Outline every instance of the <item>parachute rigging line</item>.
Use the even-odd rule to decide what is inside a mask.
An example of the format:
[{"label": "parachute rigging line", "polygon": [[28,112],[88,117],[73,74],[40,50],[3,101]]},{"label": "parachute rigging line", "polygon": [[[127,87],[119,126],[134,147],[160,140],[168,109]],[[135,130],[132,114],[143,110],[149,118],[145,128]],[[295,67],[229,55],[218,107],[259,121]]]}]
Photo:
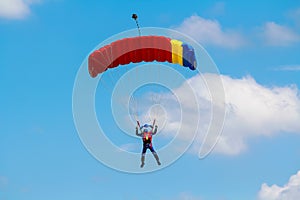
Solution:
[{"label": "parachute rigging line", "polygon": [[138,23],[137,17],[138,18],[137,14],[132,14],[132,19],[134,19],[136,23],[139,35],[140,36],[141,36],[140,27]]}]

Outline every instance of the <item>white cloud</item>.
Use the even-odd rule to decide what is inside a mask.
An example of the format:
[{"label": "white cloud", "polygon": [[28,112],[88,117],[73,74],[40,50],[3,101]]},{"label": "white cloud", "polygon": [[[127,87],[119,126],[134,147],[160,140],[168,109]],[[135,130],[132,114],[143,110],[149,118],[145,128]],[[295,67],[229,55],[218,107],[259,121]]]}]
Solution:
[{"label": "white cloud", "polygon": [[258,197],[259,200],[291,200],[300,199],[300,171],[297,171],[299,172],[295,175],[291,176],[288,182],[288,183],[281,187],[277,185],[268,186],[266,183],[263,183],[259,192]]},{"label": "white cloud", "polygon": [[24,18],[30,14],[30,4],[39,2],[39,0],[0,0],[0,18],[16,19],[20,19]]},{"label": "white cloud", "polygon": [[[223,132],[213,152],[230,155],[234,155],[239,154],[247,148],[247,139],[253,137],[268,136],[272,136],[281,132],[300,133],[300,100],[299,91],[296,86],[276,87],[267,87],[259,84],[250,76],[244,77],[240,79],[236,79],[223,75],[203,74],[206,80],[210,79],[213,82],[221,77],[224,87],[226,98],[225,103],[227,111]],[[211,101],[210,96],[206,88],[205,83],[200,76],[196,76],[187,81],[194,87],[196,95],[198,99],[200,110],[200,125],[197,137],[190,151],[197,154],[210,124],[211,114]],[[179,135],[183,140],[190,137],[186,134],[193,132],[188,124],[181,124],[180,119],[180,107],[166,108],[168,120],[163,131],[168,132],[167,136],[175,136],[170,133],[175,133],[179,126],[183,126],[185,135]],[[181,103],[182,109],[190,109],[189,115],[189,119],[197,119],[196,113],[190,108],[189,101],[191,94],[186,94],[186,84],[175,90],[186,98]],[[169,102],[168,105],[173,105],[175,100],[167,95],[163,98]],[[209,146],[213,144],[205,144]],[[158,122],[161,120],[158,118]]]},{"label": "white cloud", "polygon": [[175,28],[175,29],[188,35],[192,37],[200,43],[203,44],[213,45],[218,46],[229,48],[236,48],[241,46],[245,44],[245,40],[242,35],[235,31],[229,30],[222,30],[222,28],[218,21],[214,20],[206,19],[196,15],[194,15],[190,17],[186,19],[185,19],[181,25]]},{"label": "white cloud", "polygon": [[250,137],[254,137],[266,135],[273,135],[280,132],[300,132],[300,124],[298,123],[300,119],[300,102],[299,91],[295,86],[281,87],[266,87],[257,83],[252,77],[245,77],[241,79],[236,79],[226,76],[222,76],[226,97],[226,103],[228,110],[223,134],[217,146],[216,150],[222,153],[238,154],[246,148],[246,140]]},{"label": "white cloud", "polygon": [[300,65],[287,65],[285,66],[281,66],[275,69],[275,70],[280,71],[300,71]]},{"label": "white cloud", "polygon": [[275,22],[267,22],[263,27],[263,38],[265,41],[267,45],[276,46],[286,46],[300,41],[300,37],[299,34],[298,34],[288,27],[274,23]]}]

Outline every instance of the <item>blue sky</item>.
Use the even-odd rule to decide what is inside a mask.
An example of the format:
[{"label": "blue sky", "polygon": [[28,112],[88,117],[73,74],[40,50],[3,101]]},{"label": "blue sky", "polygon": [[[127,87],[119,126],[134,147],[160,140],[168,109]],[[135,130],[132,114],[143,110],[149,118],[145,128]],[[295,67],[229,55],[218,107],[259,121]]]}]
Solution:
[{"label": "blue sky", "polygon": [[[239,2],[235,1],[196,1],[188,0],[183,2],[169,1],[110,1],[100,2],[51,0],[0,0],[0,89],[1,93],[0,104],[0,199],[8,200],[21,199],[27,200],[48,199],[167,199],[190,200],[281,199],[295,199],[300,197],[300,159],[300,126],[300,98],[299,94],[300,80],[300,2],[287,0],[283,3],[266,1]],[[72,107],[72,97],[73,87],[77,72],[86,56],[101,42],[113,35],[126,30],[136,28],[131,18],[131,13],[138,13],[140,27],[160,27],[178,30],[192,37],[206,49],[218,67],[224,84],[227,105],[229,109],[223,134],[213,153],[201,161],[197,156],[197,150],[201,143],[201,138],[195,142],[191,149],[170,166],[154,172],[145,174],[130,174],[111,169],[92,157],[80,140],[73,120]],[[114,123],[105,125],[117,133],[122,134]],[[196,78],[191,82],[202,85],[200,81]],[[123,142],[114,135],[112,139],[117,142]],[[199,97],[204,98],[204,94],[198,92]],[[178,88],[179,93],[185,88]]]}]

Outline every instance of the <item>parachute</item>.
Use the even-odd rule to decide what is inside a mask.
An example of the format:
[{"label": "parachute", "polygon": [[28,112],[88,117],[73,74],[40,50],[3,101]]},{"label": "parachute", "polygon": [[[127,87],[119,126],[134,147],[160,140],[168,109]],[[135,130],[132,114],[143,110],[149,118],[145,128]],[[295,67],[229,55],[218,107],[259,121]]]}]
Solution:
[{"label": "parachute", "polygon": [[124,38],[113,42],[94,51],[89,55],[88,60],[88,70],[91,77],[95,77],[108,69],[117,67],[121,65],[126,65],[132,63],[147,62],[151,62],[155,61],[160,62],[167,62],[180,65],[188,68],[195,71],[197,65],[195,55],[194,48],[188,44],[185,43],[179,40],[173,39],[163,36],[137,36],[139,37]]}]

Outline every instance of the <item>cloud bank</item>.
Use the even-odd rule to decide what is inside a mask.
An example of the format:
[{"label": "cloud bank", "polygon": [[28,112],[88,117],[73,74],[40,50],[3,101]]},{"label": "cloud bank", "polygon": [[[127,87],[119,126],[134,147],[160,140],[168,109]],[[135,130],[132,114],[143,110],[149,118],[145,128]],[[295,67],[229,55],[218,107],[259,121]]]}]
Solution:
[{"label": "cloud bank", "polygon": [[276,46],[287,46],[300,41],[300,35],[293,31],[293,30],[286,26],[280,25],[274,22],[266,22],[262,29],[263,37],[264,40],[267,45]]},{"label": "cloud bank", "polygon": [[223,30],[223,29],[218,21],[203,18],[197,15],[193,15],[182,22],[182,24],[175,28],[177,30],[186,34],[190,36],[200,43],[228,48],[236,48],[244,45],[246,42],[244,38],[241,34],[236,31],[230,30]]},{"label": "cloud bank", "polygon": [[263,183],[260,190],[258,194],[258,199],[261,200],[292,200],[299,199],[300,197],[300,172],[299,170],[297,174],[291,176],[288,182],[283,186],[282,187],[275,184],[271,186],[269,186],[265,183]]},{"label": "cloud bank", "polygon": [[38,0],[0,0],[0,18],[13,19],[22,19],[26,17],[30,14],[30,6],[31,4],[39,2]]},{"label": "cloud bank", "polygon": [[[223,75],[207,74],[203,74],[204,78],[213,82],[221,77],[223,83],[226,97],[225,103],[227,111],[223,131],[213,152],[228,155],[236,155],[241,153],[247,149],[247,140],[254,137],[269,137],[283,132],[290,133],[300,133],[300,100],[299,91],[296,86],[275,87],[266,87],[256,82],[252,77],[248,76],[241,78],[233,78]],[[210,124],[211,114],[211,99],[204,80],[200,75],[198,75],[186,81],[195,88],[195,94],[197,97],[200,110],[200,121],[198,135],[193,144],[190,152],[197,154]],[[167,132],[168,137],[174,136],[178,127],[182,126],[186,134],[191,132],[189,124],[181,124],[180,117],[180,109],[189,109],[189,119],[197,119],[196,113],[190,106],[189,101],[191,94],[186,93],[187,84],[183,84],[182,86],[176,89],[176,93],[180,93],[186,98],[180,103],[182,107],[174,106],[177,100],[167,94],[163,98],[169,106],[165,108],[167,115],[167,122],[163,132]],[[184,140],[189,137],[183,134],[179,136]],[[158,118],[157,122],[163,121]]]},{"label": "cloud bank", "polygon": [[[300,42],[300,35],[295,28],[276,23],[272,21],[268,21],[258,28],[250,27],[248,31],[253,34],[247,35],[243,34],[237,30],[229,29],[222,27],[219,21],[210,19],[206,19],[197,15],[193,15],[184,20],[179,26],[175,27],[175,29],[190,36],[194,39],[200,43],[204,45],[210,45],[225,48],[233,49],[240,48],[250,43],[263,44],[270,46],[276,47],[289,46],[294,44]],[[293,12],[293,18],[298,18],[300,11],[300,9]]]}]

